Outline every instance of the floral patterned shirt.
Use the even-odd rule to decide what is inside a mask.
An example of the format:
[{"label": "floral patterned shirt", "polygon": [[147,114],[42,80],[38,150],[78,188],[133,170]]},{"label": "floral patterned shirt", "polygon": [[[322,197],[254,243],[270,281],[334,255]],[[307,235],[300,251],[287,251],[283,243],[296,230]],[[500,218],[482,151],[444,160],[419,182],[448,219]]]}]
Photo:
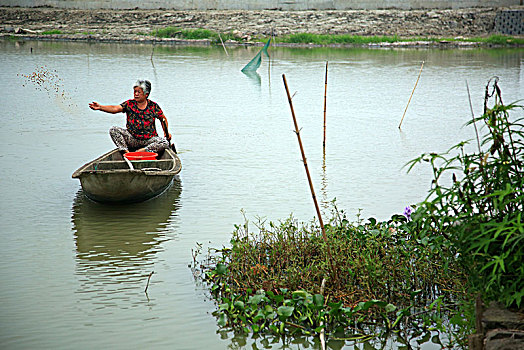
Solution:
[{"label": "floral patterned shirt", "polygon": [[155,124],[155,118],[160,119],[164,119],[165,117],[161,109],[158,104],[148,99],[146,108],[142,110],[138,108],[137,100],[131,99],[121,103],[123,111],[127,116],[127,129],[136,139],[148,139],[155,136],[158,136]]}]

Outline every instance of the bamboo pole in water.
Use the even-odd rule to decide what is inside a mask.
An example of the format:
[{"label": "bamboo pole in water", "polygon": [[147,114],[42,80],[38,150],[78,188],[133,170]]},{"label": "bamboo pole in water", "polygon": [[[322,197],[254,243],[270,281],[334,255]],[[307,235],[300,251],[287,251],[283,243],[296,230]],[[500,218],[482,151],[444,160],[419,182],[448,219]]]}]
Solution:
[{"label": "bamboo pole in water", "polygon": [[219,37],[220,40],[224,50],[227,56],[229,56],[229,55],[226,48],[224,43],[221,37],[220,33],[218,33]]},{"label": "bamboo pole in water", "polygon": [[326,61],[325,78],[325,83],[324,102],[324,122],[323,126],[324,126],[323,132],[324,130],[323,137],[323,148],[325,153],[326,139],[326,114],[327,94],[327,89],[328,69],[328,61]]},{"label": "bamboo pole in water", "polygon": [[423,61],[419,72],[418,77],[417,79],[414,87],[411,94],[404,112],[402,118],[398,127],[400,130],[401,126],[401,125],[407,110],[412,97],[414,92],[416,88],[424,65],[424,61]]},{"label": "bamboo pole in water", "polygon": [[317,214],[319,221],[324,241],[326,242],[328,256],[330,263],[334,279],[336,280],[337,276],[335,268],[333,264],[332,256],[330,246],[328,243],[323,221],[317,199],[315,193],[310,173],[308,167],[307,162],[300,135],[300,132],[296,118],[292,102],[292,98],[289,91],[285,74],[282,75],[282,76],[289,103],[297,137],[308,181],[311,193]]},{"label": "bamboo pole in water", "polygon": [[151,54],[150,59],[152,63],[153,61],[153,57],[155,46],[155,42],[154,43],[153,41]]}]

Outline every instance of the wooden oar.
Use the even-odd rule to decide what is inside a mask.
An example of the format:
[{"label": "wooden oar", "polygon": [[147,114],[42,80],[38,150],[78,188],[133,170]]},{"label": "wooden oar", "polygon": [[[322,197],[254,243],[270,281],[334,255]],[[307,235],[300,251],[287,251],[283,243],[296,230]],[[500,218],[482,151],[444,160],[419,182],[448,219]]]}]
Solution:
[{"label": "wooden oar", "polygon": [[[168,127],[165,119],[160,119],[161,125],[165,134],[168,135],[170,135],[168,131]],[[168,139],[168,141],[170,144],[170,148],[176,155],[177,153],[176,148],[173,142],[172,143],[170,139]]]}]

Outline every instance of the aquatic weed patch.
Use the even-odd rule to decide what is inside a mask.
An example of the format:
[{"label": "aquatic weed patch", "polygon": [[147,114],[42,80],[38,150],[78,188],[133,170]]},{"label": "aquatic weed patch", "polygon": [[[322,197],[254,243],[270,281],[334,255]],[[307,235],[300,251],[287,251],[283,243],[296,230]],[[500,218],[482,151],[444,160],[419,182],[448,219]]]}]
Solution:
[{"label": "aquatic weed patch", "polygon": [[418,331],[442,324],[442,315],[451,313],[458,295],[465,296],[464,283],[465,277],[449,258],[452,253],[432,250],[410,232],[411,222],[403,216],[394,216],[389,222],[381,222],[371,219],[366,223],[350,223],[343,212],[335,208],[326,230],[334,262],[338,270],[337,276],[332,275],[330,265],[327,261],[326,244],[316,224],[299,223],[291,217],[277,224],[257,222],[257,234],[248,230],[249,223],[237,226],[232,235],[231,247],[212,251],[200,265],[211,292],[219,306],[215,313],[221,328],[250,333],[277,335],[314,336],[324,333],[331,338],[360,341],[373,338],[394,330],[401,330],[414,334],[412,324],[417,324]]}]

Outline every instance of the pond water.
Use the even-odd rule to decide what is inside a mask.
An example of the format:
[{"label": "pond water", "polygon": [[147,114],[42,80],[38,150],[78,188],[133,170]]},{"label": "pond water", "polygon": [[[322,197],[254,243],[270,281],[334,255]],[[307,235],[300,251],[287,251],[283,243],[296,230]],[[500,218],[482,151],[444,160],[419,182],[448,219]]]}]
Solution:
[{"label": "pond water", "polygon": [[[361,216],[383,219],[402,212],[405,206],[423,200],[429,187],[430,170],[419,166],[407,175],[404,164],[424,152],[443,152],[459,141],[475,137],[472,128],[461,127],[471,118],[465,81],[469,84],[474,111],[481,112],[485,85],[489,78],[497,74],[506,103],[524,97],[524,50],[426,50],[300,49],[270,48],[271,59],[264,58],[257,74],[247,76],[239,71],[257,52],[258,48],[229,49],[201,47],[154,47],[150,45],[0,41],[0,78],[4,85],[4,99],[0,105],[1,137],[0,197],[1,272],[0,297],[0,347],[4,349],[136,348],[181,349],[264,348],[258,340],[236,338],[217,332],[213,301],[207,300],[205,287],[195,280],[189,265],[197,242],[209,248],[227,245],[234,225],[259,217],[275,221],[293,215],[301,221],[311,221],[316,215],[309,189],[282,80],[286,74],[315,190],[325,213],[332,199],[353,218],[361,209]],[[182,172],[170,190],[152,201],[128,206],[106,206],[88,201],[71,175],[79,166],[113,148],[107,130],[113,125],[125,125],[124,116],[91,111],[87,103],[117,104],[132,97],[132,85],[138,77],[152,80],[151,99],[159,103],[167,116],[183,166]],[[325,61],[330,61],[327,100],[327,137],[325,157],[322,150]],[[424,60],[424,68],[400,130],[398,126]],[[332,343],[335,349],[344,345]]]}]

